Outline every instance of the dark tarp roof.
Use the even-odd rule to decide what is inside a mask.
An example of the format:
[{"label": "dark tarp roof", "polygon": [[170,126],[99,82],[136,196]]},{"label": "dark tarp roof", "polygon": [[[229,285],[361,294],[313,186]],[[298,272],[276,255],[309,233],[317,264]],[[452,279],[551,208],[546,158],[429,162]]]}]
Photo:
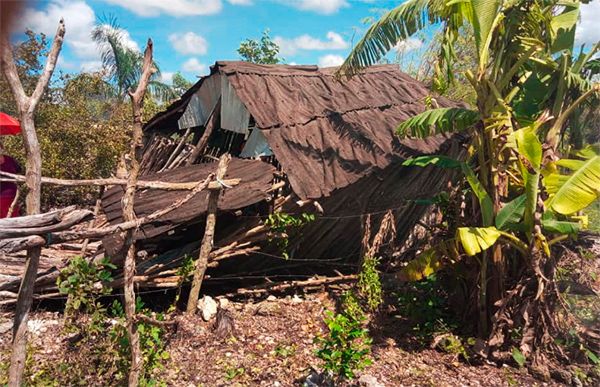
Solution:
[{"label": "dark tarp roof", "polygon": [[[246,160],[233,158],[228,167],[225,179],[240,179],[240,184],[230,189],[225,189],[219,197],[218,207],[220,211],[229,211],[246,207],[264,200],[269,196],[268,192],[272,185],[273,175],[275,168],[269,164],[256,160]],[[181,224],[195,220],[205,213],[207,208],[209,190],[205,190],[200,192],[192,199],[181,207],[176,209],[161,217],[155,222],[144,225],[136,234],[136,239],[146,239],[154,237],[169,231]],[[156,189],[144,189],[136,191],[134,209],[137,217],[141,218],[166,207],[188,195],[190,191],[168,191]],[[182,182],[191,182],[202,181],[211,173],[215,173],[216,163],[209,163],[178,168],[168,171],[144,176],[144,180],[149,181]],[[123,186],[114,186],[103,194],[102,206],[109,222],[115,224],[122,222],[121,200],[123,193]],[[103,239],[104,248],[112,254],[120,248],[123,241],[114,234]]]},{"label": "dark tarp roof", "polygon": [[[367,68],[363,73],[348,80],[339,80],[334,76],[335,68],[319,68],[315,66],[259,65],[246,62],[217,62],[211,69],[211,77],[224,75],[235,90],[237,95],[254,118],[257,127],[262,130],[277,159],[283,168],[295,193],[302,199],[329,196],[334,190],[348,186],[378,169],[383,169],[391,163],[416,154],[437,153],[447,137],[439,136],[424,140],[401,140],[393,134],[398,124],[408,118],[425,110],[424,98],[432,94],[426,86],[400,71],[397,65],[383,65]],[[159,130],[167,125],[173,126],[182,114],[191,97],[208,77],[204,77],[164,112],[156,116],[146,125],[146,129]],[[435,99],[440,107],[457,105],[442,97]]]}]

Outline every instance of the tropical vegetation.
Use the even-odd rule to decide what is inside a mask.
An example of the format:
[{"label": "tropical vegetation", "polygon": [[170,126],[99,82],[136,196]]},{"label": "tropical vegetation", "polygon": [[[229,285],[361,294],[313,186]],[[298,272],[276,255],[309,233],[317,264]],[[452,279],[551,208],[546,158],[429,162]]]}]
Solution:
[{"label": "tropical vegetation", "polygon": [[[471,46],[477,57],[461,74],[468,82],[476,96],[473,108],[432,108],[402,123],[397,131],[404,136],[426,137],[433,134],[463,132],[469,137],[463,161],[437,156],[425,156],[406,161],[405,165],[421,167],[432,165],[460,170],[466,186],[476,203],[448,234],[453,236],[435,243],[404,270],[407,278],[420,279],[423,271],[432,271],[444,266],[477,266],[477,276],[466,278],[479,318],[477,324],[479,335],[488,339],[489,352],[509,348],[515,342],[523,356],[539,366],[548,352],[561,353],[552,338],[560,335],[559,298],[554,279],[558,259],[552,246],[576,233],[588,223],[580,212],[597,199],[600,193],[600,153],[597,146],[582,147],[586,124],[582,117],[596,111],[600,88],[594,78],[598,71],[598,59],[594,59],[600,45],[578,51],[575,44],[575,32],[579,15],[579,1],[527,0],[461,1],[409,0],[389,12],[371,26],[339,70],[339,75],[349,77],[384,57],[400,40],[407,39],[432,25],[438,25],[441,30],[432,84],[442,93],[457,82],[456,70],[458,41],[465,30],[472,31]],[[579,331],[585,337],[585,327],[579,325]],[[510,334],[519,331],[517,340]]]}]

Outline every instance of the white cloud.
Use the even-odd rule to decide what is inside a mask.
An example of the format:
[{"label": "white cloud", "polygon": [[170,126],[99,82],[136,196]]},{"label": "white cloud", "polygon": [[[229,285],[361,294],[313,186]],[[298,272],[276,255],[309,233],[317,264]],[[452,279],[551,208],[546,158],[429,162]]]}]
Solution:
[{"label": "white cloud", "polygon": [[235,5],[239,5],[246,6],[253,5],[253,1],[251,0],[227,0],[230,4]]},{"label": "white cloud", "polygon": [[283,3],[291,6],[300,10],[316,12],[317,13],[327,15],[336,13],[339,9],[350,6],[346,0],[279,0]]},{"label": "white cloud", "polygon": [[280,51],[282,55],[295,55],[300,50],[337,50],[349,48],[349,43],[339,34],[330,30],[326,36],[328,40],[322,40],[313,37],[307,34],[302,35],[295,38],[289,39],[277,36],[272,40],[280,47]]},{"label": "white cloud", "polygon": [[98,60],[94,60],[90,61],[85,61],[81,63],[80,68],[82,72],[96,72],[101,70],[102,68],[102,62]]},{"label": "white cloud", "polygon": [[581,4],[580,9],[580,23],[576,29],[576,41],[579,45],[585,43],[588,48],[600,40],[600,29],[598,25],[598,21],[600,18],[600,2],[595,1],[587,4]]},{"label": "white cloud", "polygon": [[173,72],[161,72],[161,74],[160,81],[167,84],[172,84],[173,77],[175,73]]},{"label": "white cloud", "polygon": [[142,17],[155,17],[164,14],[177,17],[188,16],[209,15],[219,13],[222,8],[222,4],[221,0],[104,0],[105,2],[123,7]]},{"label": "white cloud", "polygon": [[90,35],[96,19],[95,14],[91,7],[83,1],[52,0],[45,9],[27,9],[20,21],[19,26],[23,29],[28,28],[38,33],[43,33],[52,38],[56,31],[60,19],[64,17],[66,32],[64,40],[66,45],[70,46],[76,55],[82,58],[90,58],[98,56],[96,44],[92,40]]},{"label": "white cloud", "polygon": [[339,55],[329,54],[319,58],[318,62],[318,66],[322,68],[325,67],[334,67],[339,66],[344,62],[344,58]]},{"label": "white cloud", "polygon": [[[66,31],[64,40],[65,44],[72,50],[73,54],[84,61],[80,67],[85,71],[95,71],[99,69],[100,57],[100,51],[97,44],[90,38],[96,22],[96,16],[92,8],[84,1],[51,0],[45,8],[37,9],[30,8],[25,11],[19,25],[22,30],[28,28],[38,33],[43,33],[52,38],[56,31],[60,19],[64,18]],[[139,47],[126,30],[120,29],[122,41],[126,47],[139,51]],[[67,69],[75,65],[63,62],[63,67]],[[102,28],[113,28],[105,24]]]},{"label": "white cloud", "polygon": [[184,34],[178,34],[176,33],[169,35],[168,39],[171,44],[176,51],[182,54],[187,55],[203,55],[207,53],[208,44],[205,38],[192,32],[187,32]]},{"label": "white cloud", "polygon": [[183,63],[182,68],[184,71],[189,72],[195,73],[196,75],[200,75],[206,73],[208,69],[206,65],[199,62],[200,61],[196,58],[191,58],[187,60],[187,61]]},{"label": "white cloud", "polygon": [[423,41],[420,39],[412,37],[409,38],[401,41],[400,41],[395,45],[395,49],[400,53],[405,53],[413,50],[418,49],[423,46]]}]

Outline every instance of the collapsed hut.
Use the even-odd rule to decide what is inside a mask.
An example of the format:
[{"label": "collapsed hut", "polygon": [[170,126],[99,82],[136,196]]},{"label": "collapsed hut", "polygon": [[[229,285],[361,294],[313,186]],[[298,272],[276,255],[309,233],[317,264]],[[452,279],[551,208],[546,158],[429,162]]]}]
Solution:
[{"label": "collapsed hut", "polygon": [[[378,246],[392,250],[403,245],[427,209],[418,199],[430,198],[445,189],[450,176],[448,171],[436,167],[412,168],[401,166],[407,158],[429,154],[442,154],[458,157],[463,151],[461,135],[439,135],[422,140],[398,138],[395,134],[397,124],[426,109],[425,100],[432,95],[425,85],[403,73],[394,65],[373,66],[349,80],[337,80],[334,68],[319,68],[315,66],[259,65],[242,62],[216,62],[208,76],[202,78],[177,100],[145,125],[140,181],[147,182],[136,190],[135,212],[141,223],[134,236],[137,249],[136,285],[148,288],[167,288],[179,286],[182,262],[197,258],[205,230],[209,192],[205,190],[193,195],[185,189],[166,190],[163,185],[171,183],[189,183],[195,186],[215,172],[218,158],[227,152],[233,156],[221,185],[214,242],[208,261],[207,283],[217,283],[241,277],[274,280],[284,278],[302,279],[317,273],[345,278],[354,270],[364,252],[362,239],[371,224],[375,229],[383,219],[392,219],[391,236]],[[115,185],[103,192],[100,219],[92,225],[73,225],[92,216],[91,211],[68,209],[26,219],[18,231],[8,218],[0,226],[0,232],[7,238],[0,241],[0,294],[7,297],[6,304],[15,300],[23,269],[24,253],[13,253],[32,245],[50,245],[43,252],[35,292],[41,298],[57,297],[56,278],[70,257],[86,250],[96,258],[109,257],[118,265],[123,241],[120,232],[94,232],[121,226],[123,221],[121,201],[124,185],[113,178]],[[286,220],[277,214],[313,215],[315,219],[298,228],[279,227],[278,220]],[[435,96],[435,103],[442,108],[457,105],[446,99]],[[123,284],[122,272],[116,270],[113,288]],[[71,242],[91,238],[82,245]]]},{"label": "collapsed hut", "polygon": [[[432,95],[426,86],[400,71],[396,65],[373,66],[348,81],[335,78],[335,68],[319,68],[315,66],[261,65],[244,62],[216,62],[209,75],[202,78],[175,102],[144,125],[145,144],[141,167],[146,179],[173,182],[199,181],[214,171],[217,158],[226,152],[234,156],[225,178],[240,179],[240,184],[230,189],[226,187],[220,197],[214,250],[211,254],[209,268],[219,267],[229,275],[259,273],[295,267],[296,272],[319,266],[335,268],[356,262],[361,253],[361,230],[366,214],[376,223],[390,210],[395,219],[396,237],[392,243],[401,244],[427,208],[415,200],[429,198],[445,188],[449,173],[439,168],[409,168],[400,166],[407,158],[427,154],[459,155],[462,141],[458,136],[436,136],[422,140],[398,138],[394,133],[398,123],[425,110],[425,97]],[[207,205],[207,193],[201,193],[188,203],[157,222],[140,228],[134,239],[146,259],[139,263],[137,271],[142,286],[170,286],[178,280],[173,271],[187,255],[196,258],[202,237]],[[286,236],[285,245],[276,242],[271,229],[265,223],[271,214],[279,211],[291,214],[314,213],[316,219]],[[179,199],[185,192],[146,189],[138,192],[135,201],[136,215],[144,216]],[[101,204],[109,222],[114,224],[122,221],[120,201],[124,188],[115,186],[104,194]],[[107,255],[115,254],[124,242],[113,234],[102,241]],[[440,107],[455,106],[453,102],[440,97],[435,100]]]}]

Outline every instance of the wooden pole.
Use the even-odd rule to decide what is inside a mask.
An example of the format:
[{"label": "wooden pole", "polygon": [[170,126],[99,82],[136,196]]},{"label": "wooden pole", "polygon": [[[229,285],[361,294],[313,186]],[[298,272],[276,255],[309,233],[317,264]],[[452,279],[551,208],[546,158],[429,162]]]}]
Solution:
[{"label": "wooden pole", "polygon": [[[125,158],[125,162],[128,173],[127,185],[122,199],[123,217],[124,221],[135,221],[134,200],[140,169],[140,162],[143,143],[142,117],[144,96],[151,76],[155,71],[152,55],[153,47],[152,40],[148,39],[143,60],[142,74],[135,92],[129,91],[129,95],[132,101],[133,123],[133,129],[130,152]],[[125,232],[125,239],[124,249],[127,249],[124,267],[124,292],[126,323],[129,339],[131,359],[128,382],[129,387],[138,387],[139,379],[143,364],[142,354],[140,349],[139,336],[137,328],[135,307],[136,303],[134,285],[136,252],[134,238],[137,227]]]},{"label": "wooden pole", "polygon": [[[50,79],[54,71],[62,45],[65,32],[64,22],[61,18],[42,73],[31,96],[27,96],[21,82],[9,42],[9,31],[3,29],[0,33],[0,66],[12,92],[18,109],[26,155],[26,185],[27,189],[26,202],[27,215],[32,215],[40,212],[41,202],[41,153],[34,122],[34,114],[39,103],[47,88]],[[28,251],[24,275],[19,290],[14,320],[12,350],[8,386],[13,387],[19,387],[23,381],[23,373],[26,357],[27,331],[27,321],[32,302],[33,291],[41,253],[41,247],[32,247]]]},{"label": "wooden pole", "polygon": [[[207,207],[207,216],[204,236],[202,241],[198,259],[196,263],[195,270],[190,293],[188,300],[186,312],[190,315],[194,314],[197,308],[198,300],[204,275],[208,265],[208,259],[213,247],[214,239],[214,233],[216,222],[216,216],[218,208],[218,200],[221,189],[215,189],[210,192]],[[226,173],[231,157],[229,154],[225,154],[220,157],[217,169],[216,176],[217,182],[223,179]]]},{"label": "wooden pole", "polygon": [[[119,185],[126,186],[128,182],[127,179],[117,178],[89,179],[76,180],[68,179],[62,179],[46,177],[41,177],[41,184],[51,184],[63,186],[97,186],[102,187],[114,185]],[[196,188],[198,182],[175,183],[159,181],[154,181],[138,180],[135,187],[142,188],[156,189],[169,191],[186,190],[192,190]],[[25,176],[0,171],[0,182],[26,182],[26,176]],[[230,179],[223,182],[228,185],[234,185],[239,183],[239,179]],[[219,184],[215,182],[209,187],[211,189],[216,188]]]}]

